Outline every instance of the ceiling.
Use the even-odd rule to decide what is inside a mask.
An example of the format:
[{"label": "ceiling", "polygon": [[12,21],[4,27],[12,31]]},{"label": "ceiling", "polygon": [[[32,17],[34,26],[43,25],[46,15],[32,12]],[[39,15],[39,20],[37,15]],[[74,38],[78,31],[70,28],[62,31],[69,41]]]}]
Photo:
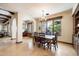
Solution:
[{"label": "ceiling", "polygon": [[[21,13],[23,13],[23,20],[25,20],[35,18],[43,16],[42,15],[43,12],[45,16],[46,13],[53,14],[58,13],[72,8],[74,4],[75,3],[0,3],[0,8],[1,8],[13,11]],[[45,10],[44,11],[44,12],[41,11]]]}]

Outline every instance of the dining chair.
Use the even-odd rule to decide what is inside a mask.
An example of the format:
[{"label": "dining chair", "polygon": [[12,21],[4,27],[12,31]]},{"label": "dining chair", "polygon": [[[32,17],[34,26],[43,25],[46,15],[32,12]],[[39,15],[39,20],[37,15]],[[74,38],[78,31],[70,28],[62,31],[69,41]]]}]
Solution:
[{"label": "dining chair", "polygon": [[56,48],[58,48],[57,37],[57,33],[53,33],[55,34],[51,34],[55,36],[56,37],[48,41],[47,42],[47,46],[50,50],[52,46],[52,44],[56,51]]},{"label": "dining chair", "polygon": [[47,43],[45,38],[44,37],[40,37],[41,42],[40,40],[40,42],[42,47],[45,49],[46,45],[45,44]]},{"label": "dining chair", "polygon": [[53,45],[55,49],[55,51],[58,47],[58,36],[57,31],[55,34],[54,32],[55,37],[52,41],[51,44],[53,44]]},{"label": "dining chair", "polygon": [[45,48],[46,41],[45,38],[45,33],[39,33],[39,37],[40,41],[42,47]]},{"label": "dining chair", "polygon": [[39,48],[41,44],[40,41],[41,43],[41,41],[39,37],[38,36],[34,36],[35,38],[35,46],[36,44]]},{"label": "dining chair", "polygon": [[33,38],[33,44],[35,45],[37,38],[38,34],[39,33],[35,32],[32,34]]},{"label": "dining chair", "polygon": [[41,37],[45,37],[45,33],[39,33],[40,38]]}]

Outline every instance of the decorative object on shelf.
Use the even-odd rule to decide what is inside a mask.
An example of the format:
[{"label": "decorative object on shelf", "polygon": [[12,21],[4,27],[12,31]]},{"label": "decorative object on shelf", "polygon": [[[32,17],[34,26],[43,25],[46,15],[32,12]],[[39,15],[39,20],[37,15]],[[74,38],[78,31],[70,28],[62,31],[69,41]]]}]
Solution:
[{"label": "decorative object on shelf", "polygon": [[79,27],[79,24],[77,24],[77,27]]},{"label": "decorative object on shelf", "polygon": [[79,36],[79,24],[77,24],[78,31],[77,36],[78,38]]}]

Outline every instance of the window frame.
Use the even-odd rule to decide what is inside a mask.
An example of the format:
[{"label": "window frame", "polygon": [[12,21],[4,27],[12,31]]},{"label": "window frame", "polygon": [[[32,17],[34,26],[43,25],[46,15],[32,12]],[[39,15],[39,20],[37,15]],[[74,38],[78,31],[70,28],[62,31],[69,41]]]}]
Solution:
[{"label": "window frame", "polygon": [[[44,20],[39,22],[41,22],[41,26],[43,21],[44,22],[45,21],[46,23],[46,27],[45,31],[47,32],[47,22],[51,20],[52,20],[53,27],[52,31],[54,32],[54,21],[60,19],[61,21],[62,17],[63,16],[59,16],[51,18],[50,18],[46,20],[46,21]],[[42,27],[41,28],[41,33],[42,31]],[[58,35],[61,36],[61,33]]]}]

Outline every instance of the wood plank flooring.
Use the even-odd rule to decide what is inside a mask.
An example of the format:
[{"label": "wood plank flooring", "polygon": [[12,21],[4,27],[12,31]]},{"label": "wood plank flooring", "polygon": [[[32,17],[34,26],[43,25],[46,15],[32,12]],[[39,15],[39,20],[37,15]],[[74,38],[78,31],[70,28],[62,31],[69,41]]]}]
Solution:
[{"label": "wood plank flooring", "polygon": [[17,44],[16,45],[16,40],[12,40],[9,38],[0,38],[0,56],[76,56],[77,55],[76,52],[72,46],[68,44],[58,43],[58,48],[56,52],[53,48],[51,50],[47,49],[40,48],[36,46],[33,45],[33,39],[32,38],[24,37],[23,39],[23,43]]}]

